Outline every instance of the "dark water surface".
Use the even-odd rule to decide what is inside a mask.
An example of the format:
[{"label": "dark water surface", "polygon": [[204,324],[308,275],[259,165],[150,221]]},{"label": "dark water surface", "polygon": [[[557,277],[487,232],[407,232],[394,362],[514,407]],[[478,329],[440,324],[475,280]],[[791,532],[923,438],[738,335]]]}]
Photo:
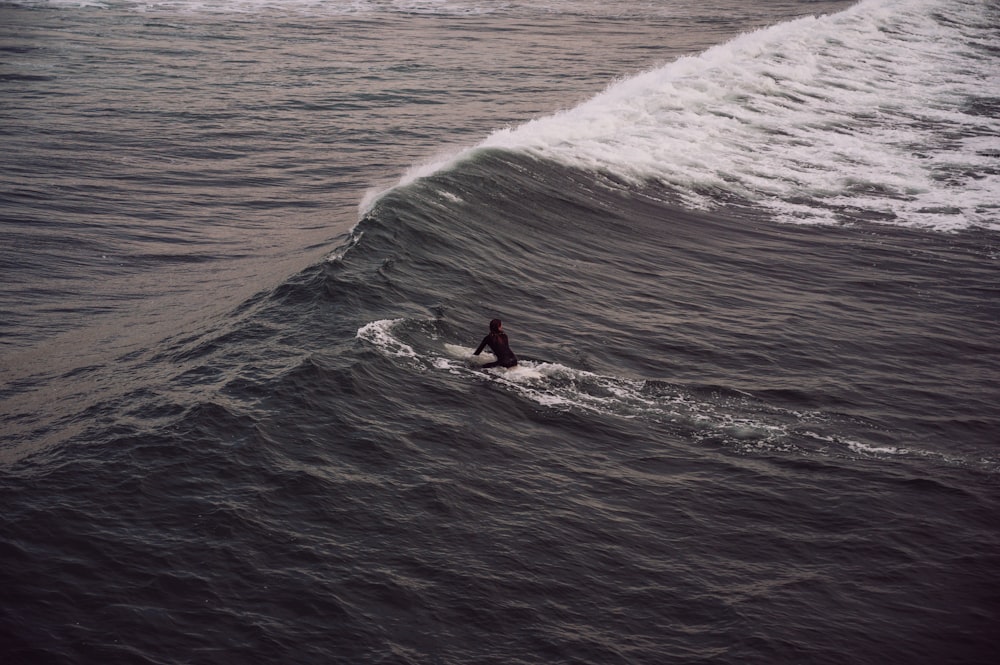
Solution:
[{"label": "dark water surface", "polygon": [[[581,3],[123,4],[77,7],[38,3],[1,6],[0,371],[1,659],[13,663],[995,663],[1000,601],[1000,452],[1000,369],[996,135],[987,83],[996,80],[995,7],[970,1],[867,2],[827,19],[790,19],[848,8],[847,3]],[[484,372],[472,352],[493,316],[502,318],[521,365]],[[908,97],[895,86],[912,77],[926,87]],[[871,63],[865,78],[837,72]],[[776,26],[725,44],[742,30]]]}]

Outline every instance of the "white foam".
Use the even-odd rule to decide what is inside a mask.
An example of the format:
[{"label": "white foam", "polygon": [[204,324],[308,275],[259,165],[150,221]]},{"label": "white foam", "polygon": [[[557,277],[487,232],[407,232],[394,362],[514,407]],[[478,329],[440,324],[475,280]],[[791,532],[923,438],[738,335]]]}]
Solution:
[{"label": "white foam", "polygon": [[989,8],[970,0],[866,0],[845,11],[831,16],[803,18],[744,35],[702,53],[618,82],[596,97],[576,107],[493,133],[477,146],[415,166],[400,179],[400,186],[461,162],[487,147],[517,150],[584,169],[610,172],[633,183],[652,179],[674,187],[691,207],[706,209],[734,196],[770,208],[781,222],[827,223],[859,216],[910,226],[948,230],[978,226],[999,229],[1000,180],[995,172],[1000,146],[1000,119],[961,110],[971,98],[1000,89],[1000,66],[983,65],[984,56],[972,43],[990,44]]},{"label": "white foam", "polygon": [[494,359],[490,354],[473,355],[474,349],[445,342],[441,352],[431,350],[419,354],[396,334],[402,319],[386,319],[367,324],[358,330],[357,337],[372,344],[388,357],[416,358],[430,368],[494,381],[525,398],[547,408],[576,409],[625,418],[643,417],[656,422],[681,423],[725,438],[746,439],[779,438],[785,430],[783,426],[763,420],[735,416],[716,405],[692,399],[683,393],[649,395],[645,393],[646,381],[594,373],[553,362],[523,361],[513,368],[493,368],[483,371],[481,365]]},{"label": "white foam", "polygon": [[417,354],[411,346],[401,341],[391,333],[393,327],[403,319],[387,319],[371,322],[361,327],[357,332],[356,337],[371,343],[384,353],[391,356],[411,358],[416,358]]},{"label": "white foam", "polygon": [[[962,0],[867,0],[843,13],[820,18],[804,18],[745,35],[712,49],[614,84],[600,95],[572,109],[493,134],[480,146],[517,149],[586,169],[603,169],[632,180],[656,179],[686,192],[689,206],[712,207],[723,191],[770,207],[786,222],[822,222],[838,218],[836,212],[855,209],[893,215],[900,224],[947,229],[978,225],[1000,228],[996,215],[1000,192],[994,170],[1000,143],[1000,119],[962,113],[962,104],[984,90],[1000,90],[1000,67],[987,67],[969,44],[976,14],[987,10]],[[932,16],[941,13],[966,21],[966,28],[944,27]],[[948,137],[956,132],[977,136],[956,141]]]},{"label": "white foam", "polygon": [[[416,350],[399,335],[404,319],[383,319],[366,324],[358,330],[356,337],[371,344],[389,359],[404,359],[411,369],[444,372],[471,380],[494,382],[509,391],[546,409],[582,411],[626,419],[641,419],[658,426],[681,429],[693,441],[724,442],[734,450],[752,454],[762,451],[784,451],[799,454],[813,453],[843,457],[848,453],[859,458],[887,459],[899,457],[933,459],[955,464],[966,464],[965,460],[911,447],[876,445],[834,434],[811,431],[805,428],[811,423],[829,423],[831,415],[818,412],[790,411],[768,405],[747,394],[707,398],[698,397],[680,386],[673,388],[660,383],[650,387],[645,380],[595,373],[554,362],[524,361],[515,367],[482,369],[481,365],[494,359],[490,354],[473,355],[474,348],[446,342],[438,348]],[[819,449],[803,444],[807,440],[819,441],[824,447]],[[997,460],[983,460],[980,465],[995,468]]]},{"label": "white foam", "polygon": [[905,455],[910,453],[909,449],[892,446],[874,446],[855,441],[847,441],[846,445],[853,451],[860,454],[882,456],[889,455]]}]

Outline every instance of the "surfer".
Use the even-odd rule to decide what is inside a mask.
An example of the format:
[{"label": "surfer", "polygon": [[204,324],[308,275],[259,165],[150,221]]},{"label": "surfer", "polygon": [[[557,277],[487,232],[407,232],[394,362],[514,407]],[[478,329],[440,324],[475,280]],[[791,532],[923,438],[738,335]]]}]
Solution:
[{"label": "surfer", "polygon": [[510,348],[507,335],[503,332],[501,319],[493,319],[490,323],[490,333],[484,338],[474,354],[478,356],[487,345],[498,359],[496,361],[484,364],[482,368],[489,368],[499,366],[506,368],[516,366],[518,361],[516,356]]}]

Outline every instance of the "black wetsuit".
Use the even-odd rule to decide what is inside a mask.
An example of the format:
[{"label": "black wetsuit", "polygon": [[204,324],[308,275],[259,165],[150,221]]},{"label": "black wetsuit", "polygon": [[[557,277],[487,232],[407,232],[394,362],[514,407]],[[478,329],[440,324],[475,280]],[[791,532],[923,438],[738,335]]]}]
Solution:
[{"label": "black wetsuit", "polygon": [[479,355],[484,348],[488,345],[493,353],[497,357],[497,361],[482,365],[485,368],[500,366],[507,368],[517,365],[518,360],[516,356],[510,348],[507,335],[502,332],[490,332],[483,340],[473,355]]}]

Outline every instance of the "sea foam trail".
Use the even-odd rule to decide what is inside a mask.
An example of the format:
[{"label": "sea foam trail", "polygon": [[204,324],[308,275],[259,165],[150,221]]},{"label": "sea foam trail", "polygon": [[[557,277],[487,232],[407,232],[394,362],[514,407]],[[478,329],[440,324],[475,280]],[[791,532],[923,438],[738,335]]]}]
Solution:
[{"label": "sea foam trail", "polygon": [[546,409],[584,412],[628,420],[639,420],[670,431],[681,431],[695,441],[722,443],[742,453],[776,451],[813,456],[931,459],[944,464],[990,469],[996,468],[996,459],[970,459],[915,447],[887,446],[857,438],[861,433],[856,431],[849,438],[839,431],[843,426],[842,418],[836,414],[805,410],[789,410],[739,391],[694,394],[687,386],[592,372],[551,361],[522,361],[517,367],[483,370],[482,364],[494,359],[489,352],[475,356],[471,347],[445,342],[439,347],[437,341],[419,352],[401,336],[407,319],[384,319],[367,323],[358,329],[356,336],[393,362],[402,363],[418,371],[444,372],[467,380],[488,381],[509,392]]},{"label": "sea foam trail", "polygon": [[[983,110],[983,91],[1000,89],[1000,68],[991,47],[999,12],[985,4],[960,0],[868,0],[834,15],[798,19],[743,35],[729,42],[616,83],[580,106],[494,133],[473,149],[412,168],[400,181],[401,186],[450,166],[484,148],[517,150],[579,168],[608,172],[632,181],[658,181],[676,190],[688,206],[705,209],[736,199],[766,206],[780,221],[814,223],[863,219],[944,230],[972,227],[1000,228],[995,212],[1000,205],[1000,119]],[[361,204],[364,210],[378,197],[370,196]]]}]

